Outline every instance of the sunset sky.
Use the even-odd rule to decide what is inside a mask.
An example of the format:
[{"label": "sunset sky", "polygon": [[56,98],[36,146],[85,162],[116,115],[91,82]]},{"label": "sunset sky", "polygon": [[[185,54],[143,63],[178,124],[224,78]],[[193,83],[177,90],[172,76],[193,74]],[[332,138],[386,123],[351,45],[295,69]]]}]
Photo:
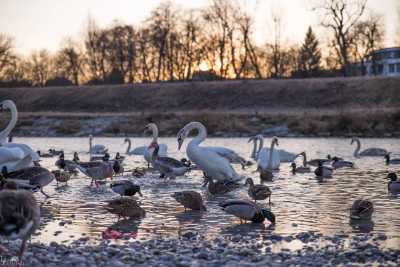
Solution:
[{"label": "sunset sky", "polygon": [[[161,0],[57,0],[0,0],[0,33],[6,33],[14,38],[17,52],[27,55],[33,50],[45,48],[53,52],[57,50],[65,37],[81,38],[83,30],[89,16],[94,18],[100,26],[108,26],[115,20],[136,25],[140,24],[161,1]],[[279,10],[283,17],[283,39],[290,42],[301,42],[308,26],[313,26],[322,42],[327,39],[327,34],[319,24],[319,15],[310,9],[317,0],[240,0],[246,5],[247,11],[252,13],[256,22],[256,31],[255,36],[258,43],[268,41],[271,36],[270,18],[273,10]],[[396,25],[400,21],[397,17],[398,0],[369,0],[369,7],[376,12],[384,16],[386,28],[386,46],[394,46]],[[201,8],[208,4],[208,0],[173,0],[174,4],[187,8]]]}]

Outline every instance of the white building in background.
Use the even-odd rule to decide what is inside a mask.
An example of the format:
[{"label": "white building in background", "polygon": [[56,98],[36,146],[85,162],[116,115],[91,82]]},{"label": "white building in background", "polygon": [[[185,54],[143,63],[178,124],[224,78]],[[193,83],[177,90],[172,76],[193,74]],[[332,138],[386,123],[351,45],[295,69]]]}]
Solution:
[{"label": "white building in background", "polygon": [[366,75],[371,75],[394,76],[400,76],[400,47],[392,47],[390,48],[385,48],[374,51],[372,55],[375,61],[369,61],[365,62],[365,71]]}]

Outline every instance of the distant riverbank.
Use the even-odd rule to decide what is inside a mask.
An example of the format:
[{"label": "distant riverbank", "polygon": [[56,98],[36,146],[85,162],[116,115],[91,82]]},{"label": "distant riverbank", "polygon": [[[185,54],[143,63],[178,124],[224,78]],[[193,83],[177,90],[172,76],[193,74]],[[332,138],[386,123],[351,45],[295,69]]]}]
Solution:
[{"label": "distant riverbank", "polygon": [[[90,133],[103,136],[142,135],[144,126],[151,120],[159,125],[161,136],[175,136],[177,131],[186,123],[192,121],[202,121],[207,127],[209,135],[226,137],[237,136],[248,136],[260,133],[267,135],[325,137],[333,136],[390,137],[400,137],[400,78],[375,77],[371,78],[360,77],[356,78],[343,78],[276,80],[256,80],[201,82],[183,82],[101,86],[26,88],[0,88],[0,100],[11,99],[16,102],[19,112],[19,120],[13,132],[15,136],[84,136]],[[4,128],[10,117],[2,115],[0,119],[0,128]]]}]

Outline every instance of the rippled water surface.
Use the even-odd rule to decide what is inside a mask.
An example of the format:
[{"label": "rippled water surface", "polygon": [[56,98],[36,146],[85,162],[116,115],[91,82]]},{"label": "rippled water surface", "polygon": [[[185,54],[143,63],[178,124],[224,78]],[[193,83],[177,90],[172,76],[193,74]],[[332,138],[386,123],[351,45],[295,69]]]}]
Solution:
[{"label": "rippled water surface", "polygon": [[[369,231],[386,234],[390,237],[387,242],[389,246],[400,247],[400,197],[388,194],[386,176],[389,171],[398,171],[400,167],[385,166],[383,158],[369,158],[355,159],[352,155],[354,148],[349,145],[350,139],[284,138],[280,138],[280,148],[295,152],[307,151],[309,158],[324,157],[328,154],[340,156],[356,162],[357,167],[353,169],[342,169],[335,172],[333,178],[319,182],[312,174],[291,175],[289,163],[283,163],[273,182],[266,183],[272,189],[272,211],[277,215],[277,223],[274,229],[268,229],[268,223],[264,225],[250,224],[240,225],[238,219],[221,211],[217,203],[228,198],[238,198],[247,199],[247,188],[243,187],[232,193],[221,196],[212,196],[201,185],[203,180],[201,171],[193,171],[186,176],[167,181],[158,178],[158,174],[150,173],[141,178],[135,178],[136,182],[141,185],[144,197],[139,199],[147,213],[142,220],[120,221],[102,207],[103,201],[118,197],[107,185],[99,190],[89,186],[90,180],[81,174],[73,178],[67,186],[57,188],[55,181],[44,189],[52,196],[47,200],[39,193],[35,194],[43,206],[44,219],[40,233],[33,240],[47,243],[52,241],[67,242],[86,236],[95,241],[102,238],[102,234],[108,227],[123,229],[136,239],[149,239],[157,235],[177,236],[189,230],[193,230],[211,238],[217,235],[231,235],[239,232],[252,231],[260,232],[260,236],[273,232],[279,234],[291,234],[306,231],[317,231],[328,235],[340,232],[350,234],[362,231]],[[73,151],[78,151],[82,160],[88,159],[88,138],[16,138],[15,142],[26,143],[36,150],[46,151],[50,148],[64,149],[67,159],[72,158]],[[361,225],[356,225],[349,222],[349,209],[353,201],[361,196],[371,199],[376,207],[372,221]],[[181,190],[195,190],[202,193],[208,212],[184,212],[184,208],[171,197],[171,193]],[[211,138],[206,141],[207,145],[225,146],[233,149],[244,157],[249,158],[251,147],[245,138]],[[366,139],[362,141],[364,149],[371,146],[384,148],[395,153],[400,153],[400,144],[398,139]],[[127,149],[123,142],[123,138],[96,138],[94,143],[105,144],[113,156],[117,152],[123,152]],[[158,143],[166,143],[169,148],[169,155],[179,159],[185,156],[185,145],[181,151],[177,151],[176,138],[161,138]],[[147,166],[141,156],[129,156],[124,161],[125,169]],[[239,173],[254,178],[257,184],[259,180],[254,165],[242,171],[239,165],[235,167]],[[54,163],[57,158],[44,158],[42,164],[50,169],[56,169]],[[133,147],[148,144],[151,140],[143,138],[133,138]],[[66,221],[66,225],[60,227],[59,223]]]}]

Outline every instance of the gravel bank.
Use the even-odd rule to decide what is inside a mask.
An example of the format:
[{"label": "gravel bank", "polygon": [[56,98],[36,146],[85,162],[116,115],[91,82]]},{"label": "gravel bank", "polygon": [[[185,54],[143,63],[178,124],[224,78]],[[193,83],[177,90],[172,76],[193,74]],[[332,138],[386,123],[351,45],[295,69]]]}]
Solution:
[{"label": "gravel bank", "polygon": [[[120,245],[112,244],[106,240],[94,246],[89,246],[85,238],[68,245],[63,245],[53,242],[48,245],[35,243],[30,245],[23,259],[24,266],[73,266],[77,267],[90,266],[182,266],[298,266],[396,266],[400,264],[400,249],[382,248],[382,242],[388,238],[385,234],[359,234],[352,236],[344,234],[337,234],[333,236],[325,236],[311,231],[289,236],[284,236],[272,234],[259,243],[253,242],[251,233],[245,236],[236,235],[228,239],[220,237],[208,240],[194,232],[186,232],[179,238],[172,239],[161,237],[146,241],[127,241]],[[280,249],[274,249],[285,242],[300,242],[302,248],[298,250]],[[12,249],[16,249],[15,243]]]}]

